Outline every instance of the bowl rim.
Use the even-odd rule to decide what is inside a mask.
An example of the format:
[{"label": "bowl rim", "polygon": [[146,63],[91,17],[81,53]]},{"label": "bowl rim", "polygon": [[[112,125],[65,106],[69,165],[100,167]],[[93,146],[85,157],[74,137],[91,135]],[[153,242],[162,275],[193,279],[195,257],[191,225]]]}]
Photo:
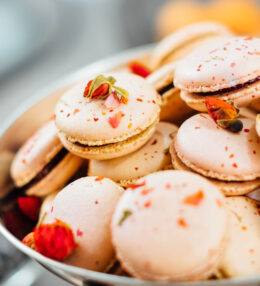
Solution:
[{"label": "bowl rim", "polygon": [[[161,285],[188,286],[196,286],[231,285],[251,285],[260,282],[260,274],[251,276],[228,279],[199,281],[193,282],[158,282],[143,280],[131,277],[127,277],[121,276],[89,270],[65,264],[46,257],[23,244],[23,243],[7,230],[0,219],[0,233],[13,245],[31,258],[32,258],[55,274],[61,277],[62,275],[58,275],[55,270],[63,271],[67,274],[73,277],[79,277],[84,281],[90,281],[100,283],[105,283],[120,285],[138,285],[145,286],[152,285],[157,286]],[[105,58],[90,64],[76,71],[64,76],[40,90],[26,100],[8,116],[0,126],[0,139],[14,122],[22,116],[24,112],[38,103],[52,92],[67,85],[84,78],[108,69],[122,65],[140,56],[145,55],[151,51],[154,44],[147,45],[127,50],[116,55]]]}]

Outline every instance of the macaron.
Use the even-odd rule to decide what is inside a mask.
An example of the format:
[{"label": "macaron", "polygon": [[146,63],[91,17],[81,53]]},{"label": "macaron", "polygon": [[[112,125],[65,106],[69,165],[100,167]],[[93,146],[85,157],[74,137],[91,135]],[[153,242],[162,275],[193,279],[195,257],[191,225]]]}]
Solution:
[{"label": "macaron", "polygon": [[110,178],[122,186],[126,186],[139,178],[151,173],[168,168],[171,163],[171,158],[169,152],[169,147],[172,141],[172,133],[177,131],[177,127],[176,125],[164,122],[160,122],[157,126],[155,132],[148,142],[142,147],[136,151],[122,157],[109,160],[89,160],[88,175],[91,176],[102,176]]},{"label": "macaron", "polygon": [[198,48],[178,63],[175,72],[174,84],[181,90],[181,97],[189,106],[198,111],[206,111],[205,96],[212,96],[224,100],[232,101],[238,107],[247,106],[254,100],[260,97],[260,71],[259,67],[260,63],[260,39],[247,36],[245,37],[235,37],[225,38],[210,42]]},{"label": "macaron", "polygon": [[73,175],[80,167],[83,161],[82,159],[68,152],[62,145],[57,134],[57,132],[53,118],[47,122],[23,144],[14,157],[11,167],[11,175],[15,183],[16,187],[18,187],[28,195],[31,196],[43,197],[63,186]]},{"label": "macaron", "polygon": [[112,222],[112,237],[117,256],[124,270],[138,278],[156,281],[190,281],[206,279],[216,270],[224,245],[227,219],[223,196],[219,190],[205,178],[188,172],[170,170],[151,174],[139,180],[123,194],[116,208]]},{"label": "macaron", "polygon": [[110,226],[112,215],[118,201],[123,193],[123,189],[109,179],[97,177],[83,177],[71,183],[58,193],[53,202],[51,210],[46,216],[45,223],[52,223],[57,219],[62,221],[69,225],[72,229],[77,247],[74,251],[64,262],[71,265],[96,271],[105,271],[114,260],[114,250],[112,244]]},{"label": "macaron", "polygon": [[226,27],[218,23],[212,22],[198,22],[183,27],[174,32],[166,37],[158,43],[153,52],[151,59],[151,65],[154,70],[166,64],[177,60],[184,57],[189,53],[195,48],[205,42],[214,38],[218,38],[222,36],[230,36],[231,34],[230,30]]},{"label": "macaron", "polygon": [[57,104],[55,112],[56,116],[56,124],[61,141],[66,148],[73,153],[83,158],[100,160],[116,158],[130,153],[138,149],[147,142],[154,132],[157,123],[159,119],[160,107],[160,97],[152,86],[144,79],[138,76],[128,73],[116,74],[109,76],[99,75],[81,83],[65,93]]},{"label": "macaron", "polygon": [[175,68],[176,66],[176,62],[166,64],[166,65],[156,70],[152,73],[146,78],[149,83],[153,86],[161,97],[161,109],[160,118],[161,120],[170,121],[178,124],[183,121],[189,116],[195,112],[181,99],[180,94],[180,90],[174,86],[173,81]]},{"label": "macaron", "polygon": [[260,167],[259,163],[260,159],[260,141],[255,130],[255,124],[254,120],[247,118],[240,118],[243,124],[243,129],[238,133],[233,133],[225,129],[219,127],[208,114],[198,114],[193,116],[184,122],[179,129],[171,146],[170,150],[173,166],[177,169],[183,169],[192,171],[200,174],[210,179],[227,195],[238,195],[245,194],[257,188],[260,184]]},{"label": "macaron", "polygon": [[227,233],[227,244],[223,253],[219,266],[219,270],[225,277],[230,278],[253,275],[256,275],[260,273],[260,246],[259,242],[260,238],[260,217],[259,210],[260,206],[259,203],[249,198],[240,196],[236,197],[230,197],[226,198],[225,204],[229,212],[229,225]]}]

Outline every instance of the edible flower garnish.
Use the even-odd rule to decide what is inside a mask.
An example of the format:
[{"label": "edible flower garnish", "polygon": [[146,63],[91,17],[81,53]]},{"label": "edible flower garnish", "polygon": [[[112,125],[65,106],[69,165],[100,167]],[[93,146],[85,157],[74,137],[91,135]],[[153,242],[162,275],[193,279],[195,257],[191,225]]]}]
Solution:
[{"label": "edible flower garnish", "polygon": [[89,99],[89,101],[96,99],[104,99],[108,98],[111,94],[120,102],[118,103],[122,103],[126,104],[128,100],[129,92],[124,89],[115,85],[116,80],[114,77],[110,76],[107,77],[103,75],[98,75],[97,77],[92,80],[89,81],[84,91],[84,92],[83,96]]},{"label": "edible flower garnish", "polygon": [[34,231],[25,236],[23,240],[23,243],[45,256],[53,259],[60,260],[66,259],[74,250],[77,246],[75,242],[73,233],[71,228],[65,223],[57,219],[56,222],[49,224],[42,224],[34,228]]},{"label": "edible flower garnish", "polygon": [[122,112],[121,111],[117,113],[112,117],[109,117],[108,121],[110,125],[114,128],[117,128],[119,125],[123,116],[124,116]]},{"label": "edible flower garnish", "polygon": [[207,109],[208,112],[211,117],[217,124],[219,126],[222,128],[227,129],[232,132],[236,133],[242,130],[243,126],[243,122],[238,119],[237,118],[239,114],[239,110],[233,105],[233,103],[228,102],[212,97],[206,97],[205,101]]},{"label": "edible flower garnish", "polygon": [[126,219],[130,216],[132,215],[132,211],[130,210],[124,210],[124,211],[121,218],[118,223],[119,226],[121,226]]},{"label": "edible flower garnish", "polygon": [[146,67],[142,64],[136,61],[132,61],[128,63],[128,67],[131,71],[131,72],[140,76],[144,78],[145,78],[151,74],[151,71]]}]

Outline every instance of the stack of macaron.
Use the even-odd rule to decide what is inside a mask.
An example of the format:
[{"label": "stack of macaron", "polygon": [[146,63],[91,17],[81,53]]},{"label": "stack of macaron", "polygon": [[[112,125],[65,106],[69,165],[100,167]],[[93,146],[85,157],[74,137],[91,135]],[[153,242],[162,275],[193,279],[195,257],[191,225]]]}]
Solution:
[{"label": "stack of macaron", "polygon": [[111,272],[116,261],[127,275],[142,279],[161,282],[176,281],[192,281],[243,276],[260,273],[259,247],[256,240],[260,237],[259,221],[260,155],[260,118],[250,109],[254,101],[260,98],[260,39],[249,37],[236,37],[226,28],[218,24],[204,22],[183,28],[162,41],[151,51],[149,68],[135,62],[133,72],[126,72],[127,69],[94,75],[64,91],[54,110],[54,116],[26,141],[13,158],[9,159],[7,166],[11,166],[11,176],[16,187],[23,195],[43,198],[37,227],[23,239],[25,244],[48,257],[75,266],[95,271]]}]

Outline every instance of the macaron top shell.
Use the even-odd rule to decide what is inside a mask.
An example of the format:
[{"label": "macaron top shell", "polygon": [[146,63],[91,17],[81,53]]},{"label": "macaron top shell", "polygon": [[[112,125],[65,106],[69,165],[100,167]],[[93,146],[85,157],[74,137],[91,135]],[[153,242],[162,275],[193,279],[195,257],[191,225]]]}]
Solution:
[{"label": "macaron top shell", "polygon": [[191,24],[184,27],[174,32],[168,36],[163,39],[156,47],[153,53],[152,62],[152,67],[158,67],[163,60],[173,52],[179,50],[177,49],[185,48],[185,45],[190,44],[190,42],[195,41],[201,38],[206,37],[217,35],[230,35],[231,32],[228,29],[228,28],[220,24],[212,22],[201,22]]},{"label": "macaron top shell", "polygon": [[[154,88],[148,84],[146,80],[138,76],[130,74],[111,74],[116,80],[115,84],[129,92],[128,101],[126,104],[121,103],[117,108],[107,108],[104,100],[99,99],[88,102],[88,99],[83,96],[84,90],[87,84],[90,79],[85,81],[66,92],[57,104],[55,112],[56,116],[56,125],[59,130],[65,133],[70,142],[77,142],[91,146],[102,145],[122,141],[143,131],[157,120],[160,109],[160,99]],[[119,125],[114,128],[110,123],[110,118],[116,117],[118,113],[121,118]]]},{"label": "macaron top shell", "polygon": [[238,133],[233,133],[225,129],[220,128],[211,118],[208,114],[197,114],[188,119],[181,125],[175,138],[175,150],[182,161],[189,167],[198,172],[207,171],[209,176],[215,178],[223,180],[233,180],[238,181],[255,179],[260,176],[260,141],[256,133],[254,120],[246,118],[239,118],[243,123],[243,129]]},{"label": "macaron top shell", "polygon": [[255,79],[260,76],[260,38],[246,37],[235,37],[225,38],[210,42],[201,46],[179,62],[176,68],[174,83],[179,88],[191,92],[210,92],[233,87],[239,84],[242,84]]},{"label": "macaron top shell", "polygon": [[260,274],[260,246],[259,242],[260,238],[260,226],[259,203],[249,198],[243,197],[230,197],[225,199],[226,201],[226,206],[230,214],[229,225],[227,235],[227,240],[228,242],[223,253],[223,257],[220,262],[220,271],[224,273],[228,277],[235,277]]},{"label": "macaron top shell", "polygon": [[27,183],[42,170],[42,168],[54,158],[54,157],[63,147],[61,143],[57,134],[57,130],[54,123],[53,119],[46,123],[24,143],[17,153],[13,161],[11,168],[11,175],[15,182],[17,186],[21,186]]},{"label": "macaron top shell", "polygon": [[124,190],[109,179],[96,177],[84,177],[73,182],[58,193],[53,202],[51,211],[45,219],[45,223],[49,223],[58,219],[68,224],[73,229],[75,240],[78,246],[73,253],[65,262],[72,265],[92,270],[103,271],[109,264],[113,258],[114,254],[111,241],[110,226],[111,218],[115,207]]},{"label": "macaron top shell", "polygon": [[170,158],[168,150],[172,140],[171,134],[177,131],[177,127],[173,124],[168,123],[164,122],[160,122],[157,126],[155,132],[148,142],[141,148],[134,152],[122,157],[110,160],[99,161],[97,160],[91,160],[89,163],[88,175],[100,175],[111,178],[116,181],[129,180],[138,178],[146,175],[152,172],[160,170],[167,165],[170,164]]},{"label": "macaron top shell", "polygon": [[112,236],[117,255],[124,269],[136,277],[150,280],[167,281],[174,281],[195,280],[207,278],[215,268],[220,254],[226,227],[226,212],[224,208],[224,198],[220,191],[206,179],[198,175],[183,171],[162,171],[147,176],[137,181],[135,185],[124,193],[117,206],[112,220]]}]

